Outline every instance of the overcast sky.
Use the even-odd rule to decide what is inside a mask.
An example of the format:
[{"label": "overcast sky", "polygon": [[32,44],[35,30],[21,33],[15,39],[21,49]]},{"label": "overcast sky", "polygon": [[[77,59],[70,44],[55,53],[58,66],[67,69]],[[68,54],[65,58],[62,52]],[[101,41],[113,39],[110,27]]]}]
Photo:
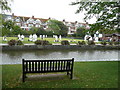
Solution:
[{"label": "overcast sky", "polygon": [[[73,1],[77,1],[75,0],[13,0],[12,7],[11,5],[12,11],[11,13],[14,13],[15,15],[22,16],[27,16],[29,17],[34,16],[36,18],[41,18],[48,19],[49,17],[62,21],[64,18],[67,21],[75,22],[76,21],[84,23],[83,17],[84,19],[84,13],[75,14],[76,11],[78,6],[74,6],[68,5]],[[95,19],[92,20],[91,19],[89,23],[91,23],[95,22]]]}]

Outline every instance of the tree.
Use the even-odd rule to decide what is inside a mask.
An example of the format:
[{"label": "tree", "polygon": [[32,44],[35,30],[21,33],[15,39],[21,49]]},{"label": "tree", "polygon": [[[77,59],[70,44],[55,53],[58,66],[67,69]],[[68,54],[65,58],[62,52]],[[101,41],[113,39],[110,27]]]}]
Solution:
[{"label": "tree", "polygon": [[6,10],[9,11],[11,11],[10,5],[12,5],[10,3],[12,0],[7,1],[9,0],[0,0],[0,7],[3,12]]},{"label": "tree", "polygon": [[14,28],[15,23],[10,20],[6,21],[2,20],[2,36],[7,35],[8,36],[12,35],[12,32],[11,32]]},{"label": "tree", "polygon": [[38,28],[38,29],[36,33],[38,36],[41,35],[46,35],[46,32],[43,27],[42,27]]},{"label": "tree", "polygon": [[54,34],[58,35],[67,36],[68,29],[66,25],[63,24],[63,22],[56,20],[49,20],[48,26],[48,30],[53,31]]},{"label": "tree", "polygon": [[13,28],[12,33],[15,35],[22,34],[22,29],[17,25],[16,24]]},{"label": "tree", "polygon": [[78,0],[80,1],[72,2],[71,6],[72,5],[79,5],[79,7],[77,11],[75,12],[78,13],[85,11],[85,17],[84,19],[87,23],[87,19],[88,20],[94,17],[95,16],[97,20],[95,24],[91,24],[90,27],[91,25],[91,30],[97,31],[98,29],[99,31],[104,29],[105,30],[109,29],[110,30],[115,30],[119,31],[120,29],[118,29],[120,26],[119,24],[120,18],[117,18],[120,16],[119,14],[120,10],[119,8],[120,4],[117,2],[114,1],[116,0],[112,0],[112,2],[108,1],[110,2],[98,2],[96,1],[98,0],[93,0],[97,2],[91,2],[86,1],[88,2],[83,2],[83,0]]},{"label": "tree", "polygon": [[78,28],[77,28],[76,32],[76,36],[79,37],[85,38],[84,37],[86,33],[86,29],[84,27],[80,27]]}]

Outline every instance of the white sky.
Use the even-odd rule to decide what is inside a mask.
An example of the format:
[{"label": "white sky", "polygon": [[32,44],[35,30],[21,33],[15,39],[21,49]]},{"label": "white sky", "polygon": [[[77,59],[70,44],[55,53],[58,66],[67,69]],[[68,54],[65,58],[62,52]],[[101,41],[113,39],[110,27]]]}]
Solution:
[{"label": "white sky", "polygon": [[[27,16],[29,17],[34,16],[36,18],[41,18],[48,19],[49,17],[62,21],[64,18],[67,21],[75,22],[76,21],[84,23],[83,17],[84,19],[84,13],[75,14],[76,10],[77,10],[78,6],[74,6],[68,5],[72,2],[77,1],[75,0],[13,0],[12,7],[11,5],[12,11],[11,13],[13,13],[18,16]],[[91,23],[95,22],[95,19],[91,20],[88,22]]]}]

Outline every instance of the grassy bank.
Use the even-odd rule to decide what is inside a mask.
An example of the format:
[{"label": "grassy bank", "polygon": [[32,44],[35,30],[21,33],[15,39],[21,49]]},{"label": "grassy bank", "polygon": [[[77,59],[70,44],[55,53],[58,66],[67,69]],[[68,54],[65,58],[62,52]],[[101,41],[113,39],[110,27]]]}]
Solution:
[{"label": "grassy bank", "polygon": [[[74,79],[72,80],[69,79],[67,75],[59,76],[60,72],[59,74],[53,73],[52,74],[59,75],[56,77],[51,75],[49,78],[49,75],[51,74],[46,74],[44,75],[48,75],[48,77],[35,77],[37,78],[29,77],[27,78],[25,83],[22,83],[21,81],[22,69],[22,65],[3,65],[2,68],[2,84],[3,88],[117,88],[118,86],[118,62],[110,62],[104,61],[106,62],[75,62],[74,67]],[[34,79],[29,79],[32,78]],[[60,78],[61,77],[63,78]]]},{"label": "grassy bank", "polygon": [[[7,37],[7,41],[2,41],[2,37],[0,37],[0,42],[4,43],[8,43],[6,42],[12,39],[17,40],[19,39],[16,37]],[[54,42],[55,38],[44,38],[44,40],[47,40],[51,43],[61,43],[59,42]],[[70,43],[75,43],[82,40],[78,39],[74,39],[66,38],[62,38],[62,40],[69,40],[74,41],[75,40],[77,42],[72,42]],[[28,44],[31,43],[35,43],[33,42],[28,41],[29,38],[25,37],[23,43],[26,44],[26,43]],[[40,40],[39,36],[38,39],[39,40]]]}]

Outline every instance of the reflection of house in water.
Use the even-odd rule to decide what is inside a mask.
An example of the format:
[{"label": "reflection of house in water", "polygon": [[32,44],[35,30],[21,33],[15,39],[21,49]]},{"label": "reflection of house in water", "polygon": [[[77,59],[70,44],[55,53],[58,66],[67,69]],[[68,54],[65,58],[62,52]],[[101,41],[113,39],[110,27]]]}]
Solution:
[{"label": "reflection of house in water", "polygon": [[[10,20],[14,21],[16,25],[20,26],[23,30],[30,30],[31,27],[43,27],[45,30],[48,29],[49,20],[52,18],[45,19],[39,18],[35,18],[34,16],[30,17],[22,16],[18,16],[14,15],[14,13],[11,15],[9,15],[3,14],[3,18],[5,21]],[[89,29],[89,25],[86,23],[80,23],[76,21],[74,22],[69,22],[64,20],[62,21],[68,28],[68,34],[74,34],[76,31],[78,27],[86,27],[84,28]]]}]

